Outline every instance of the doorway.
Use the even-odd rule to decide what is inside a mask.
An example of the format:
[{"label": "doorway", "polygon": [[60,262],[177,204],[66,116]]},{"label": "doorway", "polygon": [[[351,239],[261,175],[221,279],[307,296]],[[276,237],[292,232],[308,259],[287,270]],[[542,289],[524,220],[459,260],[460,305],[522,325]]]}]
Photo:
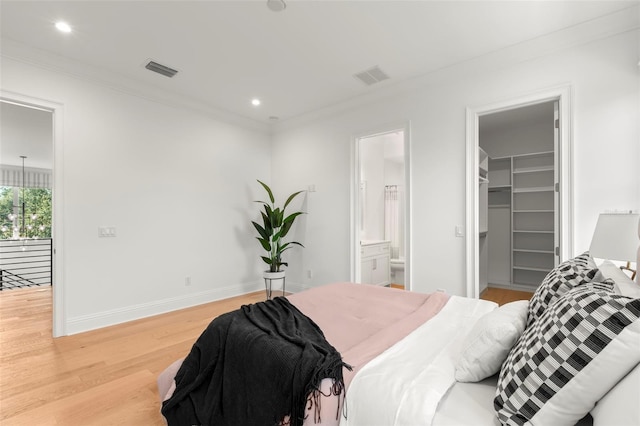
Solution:
[{"label": "doorway", "polygon": [[[2,162],[8,170],[17,166],[10,160],[14,157],[25,156],[25,166],[30,168],[29,173],[23,172],[21,162],[19,174],[22,183],[26,182],[39,188],[48,187],[51,193],[51,213],[50,229],[42,231],[42,223],[37,227],[21,226],[35,242],[38,232],[47,232],[51,238],[50,251],[50,283],[52,287],[52,337],[66,335],[65,326],[63,282],[62,278],[64,273],[62,251],[63,244],[62,215],[62,149],[63,109],[61,104],[12,92],[0,91],[0,105],[3,109],[2,120]],[[15,139],[8,130],[12,125],[16,128]],[[35,126],[36,121],[44,121],[47,126]],[[48,183],[41,182],[45,177],[48,171]],[[31,215],[27,220],[42,220]],[[14,114],[4,114],[10,109]],[[23,158],[17,158],[22,162]]]},{"label": "doorway", "polygon": [[[489,285],[517,290],[533,291],[553,266],[569,257],[572,252],[571,163],[569,88],[559,88],[500,103],[467,110],[467,224],[467,297],[477,297]],[[531,142],[541,134],[546,135],[540,145]],[[518,121],[529,124],[527,128],[514,125]],[[495,141],[485,139],[493,132]]]},{"label": "doorway", "polygon": [[376,132],[371,132],[354,138],[354,164],[352,200],[352,281],[356,282],[403,288],[409,290],[411,286],[410,261],[410,218],[409,145],[408,126],[395,126]]},{"label": "doorway", "polygon": [[558,241],[557,199],[559,194],[555,185],[557,181],[557,150],[558,136],[557,117],[558,101],[550,101],[479,116],[479,154],[485,160],[480,162],[479,205],[479,289],[481,296],[487,288],[500,288],[519,291],[533,292],[552,268],[559,264],[556,252]]}]

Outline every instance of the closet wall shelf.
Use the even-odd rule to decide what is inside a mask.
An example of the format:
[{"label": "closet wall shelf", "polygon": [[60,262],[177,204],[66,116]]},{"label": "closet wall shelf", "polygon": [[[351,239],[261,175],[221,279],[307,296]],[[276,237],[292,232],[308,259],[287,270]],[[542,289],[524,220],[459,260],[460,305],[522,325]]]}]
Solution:
[{"label": "closet wall shelf", "polygon": [[540,172],[551,171],[555,170],[553,165],[549,166],[529,167],[523,167],[512,170],[514,174],[527,173],[533,173]]},{"label": "closet wall shelf", "polygon": [[511,189],[511,185],[502,185],[498,186],[498,185],[493,186],[489,185],[488,190],[490,192],[495,192],[510,191]]},{"label": "closet wall shelf", "polygon": [[534,271],[545,272],[549,272],[551,268],[542,268],[536,267],[522,266],[514,265],[513,268],[515,270],[525,270]]},{"label": "closet wall shelf", "polygon": [[554,213],[554,210],[513,210],[513,213]]},{"label": "closet wall shelf", "polygon": [[528,233],[547,234],[554,234],[554,232],[552,229],[551,231],[545,230],[515,230],[515,229],[511,232],[518,233]]},{"label": "closet wall shelf", "polygon": [[555,187],[551,186],[546,186],[544,187],[540,187],[520,188],[516,188],[512,191],[515,193],[519,193],[540,192],[553,192]]},{"label": "closet wall shelf", "polygon": [[525,249],[520,249],[514,248],[513,251],[516,252],[535,253],[550,254],[554,254],[554,251],[552,250],[545,250]]}]

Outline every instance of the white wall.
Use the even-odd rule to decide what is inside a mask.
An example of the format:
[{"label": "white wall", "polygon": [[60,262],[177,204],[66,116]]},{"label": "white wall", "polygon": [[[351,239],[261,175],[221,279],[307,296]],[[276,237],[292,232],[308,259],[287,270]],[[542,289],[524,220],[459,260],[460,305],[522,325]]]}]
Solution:
[{"label": "white wall", "polygon": [[366,191],[363,209],[363,216],[364,222],[361,234],[361,240],[383,240],[385,231],[384,226],[384,201],[385,167],[384,150],[385,140],[384,136],[376,136],[360,140],[360,152],[361,178],[366,184]]},{"label": "white wall", "polygon": [[[253,201],[261,194],[256,178],[268,180],[271,174],[269,137],[267,133],[229,124],[187,109],[173,107],[65,74],[44,69],[4,57],[2,63],[2,89],[63,104],[64,116],[64,199],[55,201],[63,203],[64,241],[64,282],[66,333],[72,333],[259,289],[263,286],[260,273],[259,249],[249,220],[260,217]],[[98,238],[98,226],[114,226],[117,234],[116,238]],[[191,286],[185,286],[186,276],[191,277]]]},{"label": "white wall", "polygon": [[484,105],[561,85],[570,85],[573,93],[571,118],[574,161],[574,250],[576,254],[588,248],[598,213],[606,209],[638,208],[640,204],[640,175],[637,168],[640,160],[638,95],[639,91],[638,45],[639,35],[636,24],[635,30],[576,45],[575,36],[581,29],[572,29],[566,42],[553,43],[554,48],[541,49],[540,40],[440,71],[416,80],[394,95],[361,104],[347,104],[279,126],[274,136],[273,157],[274,181],[291,186],[314,183],[318,191],[311,195],[304,254],[292,260],[316,272],[312,279],[302,275],[288,277],[305,287],[350,279],[350,196],[352,137],[387,123],[411,122],[412,220],[412,289],[428,293],[444,286],[451,294],[465,295],[465,239],[454,237],[454,226],[465,224],[465,109],[470,106]]}]

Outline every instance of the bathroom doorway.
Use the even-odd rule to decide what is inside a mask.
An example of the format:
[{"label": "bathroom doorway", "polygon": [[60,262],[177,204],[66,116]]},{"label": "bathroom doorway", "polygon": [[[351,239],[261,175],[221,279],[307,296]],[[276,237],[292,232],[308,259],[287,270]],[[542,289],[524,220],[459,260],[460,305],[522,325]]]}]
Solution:
[{"label": "bathroom doorway", "polygon": [[402,126],[362,135],[355,138],[353,207],[354,215],[352,238],[353,244],[352,280],[356,282],[410,289],[409,257],[410,247],[410,232],[409,149],[408,126]]}]

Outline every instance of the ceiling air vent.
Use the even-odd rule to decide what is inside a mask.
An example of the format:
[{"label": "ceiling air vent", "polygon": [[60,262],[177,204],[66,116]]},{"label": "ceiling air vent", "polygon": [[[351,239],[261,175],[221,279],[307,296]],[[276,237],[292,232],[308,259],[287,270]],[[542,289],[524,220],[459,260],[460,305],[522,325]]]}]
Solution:
[{"label": "ceiling air vent", "polygon": [[170,78],[176,75],[179,72],[176,70],[171,68],[153,61],[149,61],[145,66],[145,68],[152,71],[160,74]]},{"label": "ceiling air vent", "polygon": [[369,86],[379,82],[391,78],[387,74],[382,71],[378,66],[376,66],[368,70],[355,74],[354,73],[354,77],[364,83],[364,84]]}]

